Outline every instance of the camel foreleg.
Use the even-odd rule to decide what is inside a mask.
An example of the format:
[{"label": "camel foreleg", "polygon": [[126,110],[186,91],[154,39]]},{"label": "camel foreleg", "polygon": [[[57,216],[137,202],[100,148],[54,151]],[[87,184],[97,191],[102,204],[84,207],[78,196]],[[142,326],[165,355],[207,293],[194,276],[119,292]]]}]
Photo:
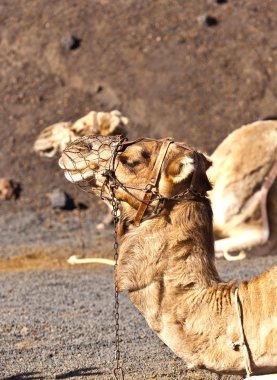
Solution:
[{"label": "camel foreleg", "polygon": [[[239,260],[244,259],[246,256],[243,250],[265,243],[262,226],[255,226],[243,225],[232,231],[232,235],[228,238],[220,239],[215,241],[215,253],[217,258],[225,257],[228,261]],[[231,256],[229,252],[233,252],[234,251],[240,251],[239,255],[235,256]]]}]

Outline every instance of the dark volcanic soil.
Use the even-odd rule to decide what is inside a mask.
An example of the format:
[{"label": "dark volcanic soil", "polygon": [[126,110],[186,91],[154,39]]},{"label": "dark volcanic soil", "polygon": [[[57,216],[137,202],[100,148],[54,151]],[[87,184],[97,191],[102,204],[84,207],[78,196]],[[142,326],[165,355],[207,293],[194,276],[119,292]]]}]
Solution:
[{"label": "dark volcanic soil", "polygon": [[[112,308],[113,298],[111,268],[71,268],[65,259],[72,254],[112,257],[112,229],[96,232],[96,223],[100,221],[106,207],[66,183],[56,161],[34,156],[32,145],[39,132],[48,125],[64,120],[75,120],[91,110],[111,110],[117,108],[130,118],[130,137],[147,136],[156,138],[170,136],[186,141],[210,153],[228,133],[241,125],[269,115],[276,115],[277,62],[276,1],[245,0],[151,1],[145,0],[0,0],[0,177],[7,176],[20,182],[22,189],[21,198],[0,204],[0,342],[0,379],[110,379],[113,356],[112,338],[113,334]],[[121,304],[124,354],[129,379],[218,379],[217,375],[200,372],[186,372],[184,365],[151,333],[143,320],[123,295]],[[255,258],[238,263],[221,262],[220,269],[225,278],[253,275],[276,262],[276,256]],[[89,208],[80,212],[50,210],[48,193],[56,187],[66,190],[78,202],[84,202]],[[70,47],[70,36],[76,36],[75,45]],[[224,380],[236,378],[225,376]]]}]

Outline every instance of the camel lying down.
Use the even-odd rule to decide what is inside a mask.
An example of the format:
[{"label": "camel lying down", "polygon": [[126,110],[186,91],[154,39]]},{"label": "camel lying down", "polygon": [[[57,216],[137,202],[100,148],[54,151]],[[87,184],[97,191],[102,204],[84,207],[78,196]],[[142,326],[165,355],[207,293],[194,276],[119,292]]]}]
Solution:
[{"label": "camel lying down", "polygon": [[116,110],[109,112],[101,112],[91,111],[86,115],[74,122],[60,122],[49,126],[42,130],[34,143],[33,150],[41,156],[50,158],[54,157],[57,152],[60,153],[64,150],[67,144],[83,136],[93,134],[99,134],[106,136],[121,134],[126,135],[126,127],[128,123],[128,119],[122,115],[120,111]]},{"label": "camel lying down", "polygon": [[203,367],[221,373],[243,373],[264,374],[277,372],[277,266],[249,281],[243,281],[240,285],[235,281],[225,283],[220,278],[215,266],[214,244],[211,205],[205,193],[212,188],[205,172],[211,164],[204,155],[183,143],[176,143],[170,140],[140,139],[132,142],[124,141],[118,136],[114,137],[88,136],[75,141],[67,147],[59,161],[67,179],[110,201],[113,193],[120,208],[118,231],[120,238],[119,260],[116,269],[116,280],[120,291],[128,291],[132,302],[144,316],[150,327],[175,354],[182,358],[189,368]]},{"label": "camel lying down", "polygon": [[234,131],[219,145],[211,156],[213,164],[206,173],[213,184],[213,189],[209,192],[214,216],[214,231],[219,238],[215,243],[216,256],[219,257],[223,254],[236,250],[249,249],[267,243],[260,251],[268,253],[277,247],[276,233],[277,229],[277,210],[275,201],[277,192],[277,120],[269,120],[265,121],[258,121],[244,126]]},{"label": "camel lying down", "polygon": [[[246,257],[243,251],[239,255],[231,256],[229,252],[254,248],[255,246],[264,245],[262,252],[268,253],[277,246],[275,235],[277,224],[277,211],[273,201],[276,196],[277,184],[269,191],[277,175],[277,121],[269,120],[265,121],[258,121],[244,126],[234,131],[219,145],[211,156],[212,164],[207,173],[209,178],[214,185],[209,194],[214,215],[214,231],[217,237],[215,244],[216,257],[224,257],[229,260],[236,260]],[[34,150],[42,156],[52,157],[58,152],[62,152],[66,145],[82,136],[93,134],[100,134],[106,136],[121,134],[127,135],[128,120],[119,111],[115,110],[110,112],[101,112],[91,111],[85,116],[73,123],[69,122],[63,122],[55,124],[44,129],[35,141]],[[110,209],[102,223],[97,225],[97,229],[102,229],[112,222]],[[272,170],[274,171],[271,182],[266,180]]]}]

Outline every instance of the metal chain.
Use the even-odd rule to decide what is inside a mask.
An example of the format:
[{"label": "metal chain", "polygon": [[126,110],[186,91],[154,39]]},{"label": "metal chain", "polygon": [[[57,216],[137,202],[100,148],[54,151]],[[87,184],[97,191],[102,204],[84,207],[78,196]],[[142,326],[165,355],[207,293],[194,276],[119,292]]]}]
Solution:
[{"label": "metal chain", "polygon": [[120,380],[120,379],[124,380],[124,373],[123,368],[121,364],[120,341],[119,317],[119,305],[117,276],[118,254],[118,248],[119,248],[117,232],[118,222],[119,220],[118,215],[119,205],[114,193],[114,185],[110,186],[111,193],[112,203],[111,201],[112,206],[112,210],[114,223],[114,258],[115,262],[114,269],[114,279],[115,301],[114,309],[115,327],[115,352],[116,366],[113,372],[115,380]]}]

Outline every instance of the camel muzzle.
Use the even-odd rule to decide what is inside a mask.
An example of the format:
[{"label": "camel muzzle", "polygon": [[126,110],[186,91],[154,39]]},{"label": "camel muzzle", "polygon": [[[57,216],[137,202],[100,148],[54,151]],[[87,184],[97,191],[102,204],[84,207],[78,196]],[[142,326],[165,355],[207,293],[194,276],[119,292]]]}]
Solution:
[{"label": "camel muzzle", "polygon": [[59,165],[64,171],[66,179],[80,187],[87,192],[92,192],[101,188],[107,183],[107,179],[105,179],[105,173],[109,172],[113,166],[120,143],[125,139],[120,136],[97,136],[85,136],[72,142],[65,148],[59,161]]}]

